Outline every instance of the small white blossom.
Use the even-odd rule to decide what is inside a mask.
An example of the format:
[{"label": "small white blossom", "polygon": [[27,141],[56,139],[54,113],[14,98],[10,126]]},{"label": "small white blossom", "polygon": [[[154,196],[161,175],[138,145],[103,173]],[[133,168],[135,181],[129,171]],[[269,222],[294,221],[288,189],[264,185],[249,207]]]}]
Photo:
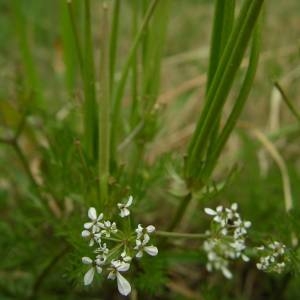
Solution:
[{"label": "small white blossom", "polygon": [[87,285],[91,284],[93,280],[95,273],[96,270],[99,275],[102,271],[102,267],[98,264],[97,260],[93,261],[91,258],[87,257],[82,257],[82,263],[84,264],[91,265],[91,268],[85,273],[84,278],[84,284]]},{"label": "small white blossom", "polygon": [[217,210],[214,210],[210,208],[206,208],[204,209],[205,213],[209,215],[214,216],[213,220],[218,223],[219,223],[223,226],[225,226],[225,220],[223,216],[223,206],[219,206],[215,209]]},{"label": "small white blossom", "polygon": [[120,213],[119,214],[122,218],[126,217],[130,215],[130,212],[128,208],[132,205],[133,199],[132,195],[131,197],[130,195],[126,204],[120,203],[117,204],[119,209],[120,209]]},{"label": "small white blossom", "polygon": [[126,296],[131,292],[131,288],[130,283],[119,273],[128,271],[130,264],[119,260],[113,260],[111,263],[110,273],[109,273],[107,278],[111,280],[113,280],[117,278],[117,284],[119,292],[123,295]]},{"label": "small white blossom", "polygon": [[150,255],[151,256],[155,256],[158,254],[158,250],[157,247],[153,246],[154,245],[147,246],[150,240],[150,238],[148,234],[145,234],[144,237],[143,241],[142,241],[139,239],[136,240],[136,246],[133,248],[138,251],[137,252],[136,256],[137,258],[141,258],[143,255],[143,251]]},{"label": "small white blossom", "polygon": [[102,235],[108,238],[109,237],[110,237],[112,233],[117,233],[118,230],[115,222],[112,222],[108,220],[102,223],[100,227],[101,227],[101,232],[100,230],[101,235]]},{"label": "small white blossom", "polygon": [[90,207],[88,211],[88,216],[91,221],[84,224],[84,228],[87,229],[92,229],[92,232],[97,232],[99,228],[100,224],[101,226],[100,219],[101,221],[103,217],[103,213],[100,213],[98,217],[97,214],[95,207]]}]

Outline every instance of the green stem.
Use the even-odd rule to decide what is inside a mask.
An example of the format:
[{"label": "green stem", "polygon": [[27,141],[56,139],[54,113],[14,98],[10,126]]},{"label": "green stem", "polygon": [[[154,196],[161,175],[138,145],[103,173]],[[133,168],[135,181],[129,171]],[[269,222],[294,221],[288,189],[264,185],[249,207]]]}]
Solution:
[{"label": "green stem", "polygon": [[96,162],[97,158],[98,139],[97,108],[96,102],[95,81],[95,73],[92,32],[90,0],[85,0],[84,3],[84,58],[83,62],[84,72],[84,93],[85,97],[84,106],[84,123],[85,137],[84,135],[86,151],[90,160],[91,159]]},{"label": "green stem", "polygon": [[113,11],[112,21],[111,28],[111,35],[110,40],[109,55],[110,71],[109,76],[110,92],[112,95],[114,83],[115,65],[117,49],[117,44],[119,27],[119,23],[120,7],[121,1],[119,0],[115,0]]},{"label": "green stem", "polygon": [[110,155],[109,151],[110,141],[110,107],[109,78],[108,49],[108,9],[106,5],[103,5],[103,17],[102,32],[101,55],[100,78],[101,90],[99,104],[99,171],[100,193],[100,202],[105,208],[108,203],[108,189],[109,167]]},{"label": "green stem", "polygon": [[84,70],[83,57],[81,48],[80,43],[78,31],[75,20],[73,5],[73,2],[71,1],[67,1],[68,12],[69,14],[72,31],[74,36],[75,46],[75,50],[77,54],[82,80],[84,77]]},{"label": "green stem", "polygon": [[33,185],[37,190],[39,187],[39,186],[34,177],[27,160],[22,150],[17,141],[14,141],[10,143],[10,144],[13,148],[18,156],[23,166],[25,171]]},{"label": "green stem", "polygon": [[27,25],[21,9],[21,1],[17,0],[13,0],[9,2],[11,2],[13,15],[14,24],[15,26],[18,39],[20,52],[21,52],[22,62],[24,64],[25,74],[26,81],[29,92],[34,88],[34,98],[38,104],[42,104],[44,101],[44,99],[42,91],[41,84],[36,68],[36,64],[33,56],[29,46],[28,38],[26,30]]},{"label": "green stem", "polygon": [[282,97],[282,98],[292,113],[296,119],[300,122],[300,115],[297,110],[287,96],[282,88],[278,82],[273,83],[281,95]]},{"label": "green stem", "polygon": [[188,206],[192,199],[192,194],[190,193],[184,197],[181,201],[180,205],[178,207],[174,218],[168,228],[168,231],[173,231],[175,228],[181,221],[183,217]]},{"label": "green stem", "polygon": [[202,239],[207,237],[209,235],[205,234],[201,234],[185,233],[172,232],[164,231],[156,231],[155,234],[159,236],[167,237],[172,238],[192,239]]},{"label": "green stem", "polygon": [[119,128],[120,121],[120,117],[121,101],[122,100],[125,87],[129,71],[135,55],[136,55],[136,51],[139,43],[143,36],[144,31],[147,27],[147,26],[156,7],[159,2],[158,0],[153,0],[148,9],[141,26],[136,36],[130,51],[124,67],[123,68],[120,81],[117,87],[116,94],[115,92],[114,98],[112,116],[113,121],[111,128],[111,151],[112,159],[115,159],[116,151],[116,146],[117,132]]},{"label": "green stem", "polygon": [[248,68],[240,90],[231,113],[230,114],[227,121],[216,142],[213,149],[210,153],[202,173],[202,179],[206,180],[209,178],[220,155],[222,150],[224,147],[240,115],[245,104],[249,94],[254,80],[259,59],[260,45],[260,27],[258,23],[255,31],[253,36],[250,55]]},{"label": "green stem", "polygon": [[189,148],[189,154],[187,163],[187,172],[188,178],[196,177],[198,180],[202,173],[194,166],[203,158],[207,143],[207,139],[214,127],[215,121],[221,113],[224,104],[226,100],[238,69],[247,46],[248,42],[264,1],[262,0],[246,0],[241,10],[239,18],[235,25],[226,48],[214,77],[207,95],[207,104],[204,109],[199,120]]}]

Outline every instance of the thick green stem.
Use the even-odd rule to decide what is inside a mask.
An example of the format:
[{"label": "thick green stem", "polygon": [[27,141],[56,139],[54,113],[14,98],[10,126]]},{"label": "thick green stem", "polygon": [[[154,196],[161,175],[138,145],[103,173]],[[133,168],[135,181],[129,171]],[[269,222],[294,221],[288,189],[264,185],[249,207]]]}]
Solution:
[{"label": "thick green stem", "polygon": [[262,0],[246,0],[241,10],[239,18],[235,25],[229,41],[226,47],[224,54],[221,59],[219,66],[214,77],[207,95],[207,104],[204,109],[199,120],[189,148],[189,154],[187,164],[187,174],[188,178],[198,178],[202,175],[195,166],[202,158],[206,148],[209,135],[214,127],[215,121],[220,115],[224,104],[226,100],[245,51],[253,29],[264,1]]},{"label": "thick green stem", "polygon": [[108,42],[108,9],[106,5],[103,5],[103,19],[102,30],[101,53],[100,80],[101,87],[99,105],[99,171],[100,193],[100,202],[105,209],[108,203],[108,185],[109,171],[110,153],[109,149],[110,141],[110,103],[109,80],[109,66],[108,59],[109,55]]}]

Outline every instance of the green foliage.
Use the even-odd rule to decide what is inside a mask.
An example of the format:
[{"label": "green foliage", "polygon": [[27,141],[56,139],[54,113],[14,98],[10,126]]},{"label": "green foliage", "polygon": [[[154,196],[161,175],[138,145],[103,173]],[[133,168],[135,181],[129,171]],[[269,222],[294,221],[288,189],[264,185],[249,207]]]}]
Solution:
[{"label": "green foliage", "polygon": [[[269,93],[270,79],[261,78],[275,71],[277,79],[293,73],[293,56],[268,58],[266,72],[258,68],[259,83],[254,81],[260,49],[260,26],[271,26],[258,21],[264,0],[243,0],[240,7],[233,1],[155,0],[73,1],[57,0],[45,2],[13,0],[9,3],[0,0],[0,64],[1,68],[0,111],[0,299],[118,299],[115,282],[106,281],[107,273],[98,275],[90,288],[83,287],[83,277],[88,267],[82,264],[81,257],[90,256],[91,250],[80,236],[89,206],[94,206],[111,216],[118,213],[116,205],[129,195],[133,195],[135,202],[131,211],[131,231],[139,224],[154,224],[157,230],[156,245],[160,251],[157,257],[144,256],[141,260],[135,261],[126,275],[139,299],[185,299],[198,296],[207,299],[299,299],[300,242],[300,201],[294,201],[300,197],[298,156],[299,124],[291,123],[290,119],[299,115],[293,96],[299,92],[276,85],[289,109],[288,126],[282,125],[275,131],[265,133],[282,156],[287,167],[292,187],[293,208],[287,214],[285,210],[280,168],[265,154],[264,161],[269,167],[263,176],[262,162],[257,158],[262,146],[250,135],[251,128],[264,124],[268,109],[265,104]],[[233,280],[225,282],[222,275],[208,272],[205,268],[207,258],[202,246],[209,219],[203,212],[204,207],[225,206],[237,201],[244,218],[253,222],[247,241],[252,261],[246,264],[232,263]],[[257,255],[255,246],[279,239],[287,245],[286,270],[282,275],[263,274],[256,269]],[[201,86],[201,97],[191,81],[205,69],[207,77],[205,88]],[[209,42],[208,23],[213,23],[209,58],[199,58],[198,46],[205,48]],[[190,45],[197,45],[197,54],[185,53],[171,57],[178,49],[189,50]],[[271,15],[286,4],[276,1],[276,5],[267,8],[265,13]],[[244,108],[244,116],[251,125],[238,122]],[[243,59],[249,59],[244,71]],[[249,93],[253,85],[255,98]]]}]

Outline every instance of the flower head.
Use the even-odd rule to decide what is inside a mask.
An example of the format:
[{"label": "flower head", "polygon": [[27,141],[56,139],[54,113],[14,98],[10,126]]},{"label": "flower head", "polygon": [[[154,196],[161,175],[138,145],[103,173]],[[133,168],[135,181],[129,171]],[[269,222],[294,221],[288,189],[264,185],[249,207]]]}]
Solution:
[{"label": "flower head", "polygon": [[208,239],[204,242],[203,247],[204,251],[207,253],[208,261],[206,267],[208,271],[220,270],[227,279],[232,278],[232,274],[228,268],[230,260],[235,260],[240,258],[245,262],[249,261],[249,257],[245,254],[246,246],[245,241],[247,230],[251,225],[251,222],[242,220],[238,211],[238,206],[235,202],[230,208],[223,208],[223,206],[219,206],[214,210],[210,208],[205,208],[205,213],[213,217],[214,226],[212,228],[212,232],[208,231]]},{"label": "flower head", "polygon": [[262,253],[261,254],[259,261],[256,265],[258,269],[267,272],[271,272],[282,273],[284,270],[286,266],[286,259],[285,255],[286,251],[286,246],[278,241],[275,241],[270,243],[266,246],[267,247],[263,246],[257,247],[257,250]]},{"label": "flower head", "polygon": [[126,217],[130,215],[130,212],[128,208],[132,205],[133,199],[133,197],[131,196],[129,196],[128,201],[125,203],[127,204],[119,203],[117,205],[120,210],[120,211],[119,215],[123,218]]},{"label": "flower head", "polygon": [[[141,224],[131,233],[126,226],[126,230],[122,231],[122,228],[118,229],[116,222],[106,219],[101,212],[98,216],[95,208],[91,207],[88,211],[88,215],[90,222],[84,223],[84,229],[81,233],[82,237],[89,240],[89,246],[93,248],[94,259],[87,256],[82,258],[82,263],[89,266],[89,268],[85,274],[83,280],[85,285],[91,284],[96,273],[102,273],[107,272],[107,278],[111,280],[117,279],[117,285],[119,292],[126,297],[131,291],[131,287],[129,282],[122,274],[130,269],[132,258],[131,254],[137,257],[141,257],[144,251],[145,252],[152,256],[157,255],[158,251],[157,247],[148,244],[150,240],[150,235],[155,231],[155,227],[152,224],[144,228]],[[128,207],[130,207],[134,198],[130,196],[126,204],[119,203],[118,207],[120,210],[120,217],[127,217],[130,213]],[[136,240],[131,238],[136,234]]]}]

